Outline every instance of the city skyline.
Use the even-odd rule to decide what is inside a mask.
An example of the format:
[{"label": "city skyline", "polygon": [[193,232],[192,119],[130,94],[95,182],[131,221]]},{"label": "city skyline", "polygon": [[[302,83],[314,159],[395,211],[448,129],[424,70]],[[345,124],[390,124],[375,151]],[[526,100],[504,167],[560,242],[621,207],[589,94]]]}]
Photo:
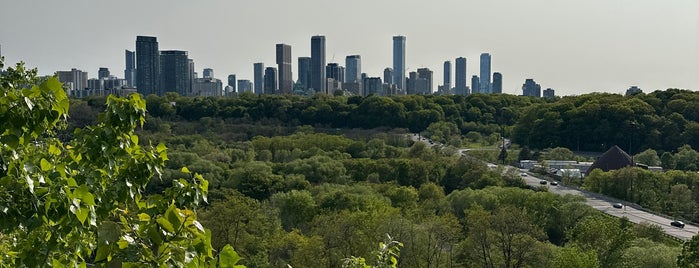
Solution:
[{"label": "city skyline", "polygon": [[[479,75],[479,54],[486,52],[494,56],[490,71],[503,73],[503,93],[521,95],[521,84],[528,78],[534,79],[544,87],[555,89],[558,95],[574,95],[601,91],[621,94],[634,84],[646,92],[675,87],[699,91],[699,23],[697,18],[699,3],[695,1],[676,0],[670,5],[662,1],[606,1],[562,2],[539,0],[524,3],[493,1],[440,1],[420,9],[413,1],[357,1],[343,11],[319,12],[335,8],[331,3],[316,0],[270,3],[249,2],[245,3],[212,2],[205,5],[183,2],[152,1],[135,8],[137,2],[74,4],[83,2],[69,0],[61,3],[10,2],[2,4],[5,14],[0,19],[2,25],[12,25],[18,21],[27,27],[3,27],[0,31],[0,46],[8,64],[25,61],[28,67],[37,67],[41,75],[74,68],[88,72],[90,77],[97,77],[98,67],[107,67],[120,78],[124,69],[124,50],[135,51],[134,36],[156,36],[161,50],[187,50],[198,73],[205,68],[213,68],[221,79],[235,73],[238,79],[253,80],[253,63],[262,62],[266,66],[275,66],[275,43],[289,44],[294,51],[292,77],[297,81],[297,58],[311,56],[309,42],[310,36],[321,35],[326,37],[326,63],[342,63],[347,55],[361,55],[362,69],[370,77],[382,76],[383,70],[392,66],[392,37],[398,35],[407,36],[405,73],[428,67],[437,75],[433,81],[442,81],[443,62],[460,57],[468,58],[467,76]],[[254,28],[246,21],[256,21],[263,10],[270,11],[269,17],[278,17],[282,24],[261,22]],[[58,16],[60,23],[74,25],[72,33],[52,30]],[[393,8],[405,15],[395,18],[378,15],[387,8]],[[361,21],[350,20],[360,9],[367,12]],[[300,17],[304,12],[316,12],[313,19]],[[464,20],[464,10],[480,10],[468,13],[471,18]],[[113,12],[89,12],[108,9]],[[23,14],[32,14],[32,19],[25,18]],[[434,90],[441,83],[432,82]],[[484,23],[473,24],[465,21],[479,21]]]}]

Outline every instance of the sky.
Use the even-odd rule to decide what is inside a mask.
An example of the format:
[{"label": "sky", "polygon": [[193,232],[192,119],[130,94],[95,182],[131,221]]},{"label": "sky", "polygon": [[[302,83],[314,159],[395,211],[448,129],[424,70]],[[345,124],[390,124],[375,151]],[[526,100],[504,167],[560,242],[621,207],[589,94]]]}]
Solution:
[{"label": "sky", "polygon": [[345,66],[345,56],[357,54],[362,57],[362,71],[373,77],[382,77],[383,69],[392,66],[392,36],[406,35],[406,73],[425,67],[433,71],[434,90],[443,82],[443,61],[466,56],[469,87],[471,76],[479,74],[479,54],[486,52],[492,55],[492,71],[503,74],[503,93],[521,95],[524,80],[531,77],[544,88],[553,88],[557,95],[578,95],[593,92],[623,93],[634,84],[646,92],[676,88],[699,90],[699,0],[453,0],[360,0],[346,1],[324,0],[131,0],[109,1],[81,0],[44,1],[32,0],[0,0],[0,48],[8,64],[23,61],[43,74],[74,68],[89,72],[89,77],[96,77],[98,67],[108,67],[113,75],[124,77],[124,49],[135,50],[136,35],[157,36],[160,50],[186,50],[195,63],[196,71],[201,75],[203,68],[213,68],[216,77],[225,81],[228,74],[236,74],[238,79],[252,79],[253,63],[258,62],[275,67],[275,43],[292,45],[293,75],[297,80],[297,57],[310,56],[310,40],[313,35],[326,35],[326,62],[337,62]]}]

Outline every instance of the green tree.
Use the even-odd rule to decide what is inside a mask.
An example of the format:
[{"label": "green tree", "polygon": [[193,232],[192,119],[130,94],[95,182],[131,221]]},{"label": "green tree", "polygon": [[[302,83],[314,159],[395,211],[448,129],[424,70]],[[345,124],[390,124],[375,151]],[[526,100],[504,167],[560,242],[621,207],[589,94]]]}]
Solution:
[{"label": "green tree", "polygon": [[660,158],[655,150],[651,149],[648,149],[634,156],[634,161],[640,163],[645,164],[651,166],[659,166],[661,163]]},{"label": "green tree", "polygon": [[555,255],[555,257],[552,263],[554,265],[551,267],[568,268],[595,268],[599,267],[598,261],[594,251],[584,251],[576,246],[566,246],[558,249]]},{"label": "green tree", "polygon": [[683,245],[681,254],[677,257],[677,266],[680,267],[695,268],[699,267],[699,235],[695,235],[691,240],[685,242]]},{"label": "green tree", "polygon": [[[0,248],[8,249],[0,254],[0,265],[17,267],[114,265],[121,266],[169,266],[202,265],[213,257],[210,234],[197,220],[196,207],[206,197],[209,182],[183,168],[186,178],[177,180],[177,184],[158,195],[143,195],[145,188],[150,179],[161,174],[167,156],[165,145],[141,145],[133,130],[144,123],[146,112],[145,101],[136,93],[126,98],[108,97],[105,110],[96,125],[76,130],[70,143],[56,139],[56,131],[65,124],[69,109],[69,101],[59,82],[54,76],[37,85],[36,70],[28,70],[20,63],[0,75],[0,187],[0,232],[3,237]],[[0,71],[5,67],[0,58]],[[222,258],[231,257],[230,250]]]}]

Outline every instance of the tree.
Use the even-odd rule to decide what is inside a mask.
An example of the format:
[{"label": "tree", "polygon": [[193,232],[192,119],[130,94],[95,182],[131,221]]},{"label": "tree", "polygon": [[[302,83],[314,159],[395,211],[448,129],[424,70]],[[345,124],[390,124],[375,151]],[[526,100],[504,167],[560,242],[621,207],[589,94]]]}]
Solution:
[{"label": "tree", "polygon": [[[202,265],[213,257],[210,234],[197,220],[196,208],[201,201],[206,200],[208,182],[199,175],[190,173],[186,168],[182,169],[187,178],[177,180],[174,185],[158,195],[143,195],[145,188],[151,178],[159,176],[167,159],[165,145],[141,145],[134,131],[137,126],[142,126],[146,116],[145,101],[135,93],[126,98],[108,97],[105,112],[99,116],[99,124],[75,131],[73,140],[65,142],[58,139],[55,132],[65,125],[69,107],[69,101],[59,81],[53,76],[37,85],[36,70],[28,70],[20,63],[0,75],[0,159],[0,230],[3,237],[0,248],[8,249],[0,254],[0,265],[17,267],[114,265],[167,266]],[[226,250],[222,258],[231,257],[232,250]],[[5,66],[0,58],[0,71]]]},{"label": "tree", "polygon": [[656,151],[652,149],[648,149],[634,156],[634,161],[640,163],[645,164],[651,166],[658,166],[661,164],[660,157],[658,156]]},{"label": "tree", "polygon": [[680,267],[695,268],[699,267],[699,235],[695,235],[692,239],[684,243],[681,254],[677,258],[677,266]]}]

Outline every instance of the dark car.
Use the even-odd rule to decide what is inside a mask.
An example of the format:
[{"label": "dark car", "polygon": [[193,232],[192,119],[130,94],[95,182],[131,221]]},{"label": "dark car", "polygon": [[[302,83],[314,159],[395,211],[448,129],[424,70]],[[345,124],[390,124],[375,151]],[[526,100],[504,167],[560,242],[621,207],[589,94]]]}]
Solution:
[{"label": "dark car", "polygon": [[542,180],[541,179],[540,184],[545,185],[549,182],[545,180]]},{"label": "dark car", "polygon": [[559,183],[556,181],[552,181],[550,184],[550,185],[555,186],[557,186]]},{"label": "dark car", "polygon": [[614,209],[615,208],[619,208],[617,209],[623,208],[623,205],[620,203],[617,203],[613,204]]},{"label": "dark car", "polygon": [[684,228],[685,224],[681,221],[672,221],[671,224],[673,226],[681,228]]}]

